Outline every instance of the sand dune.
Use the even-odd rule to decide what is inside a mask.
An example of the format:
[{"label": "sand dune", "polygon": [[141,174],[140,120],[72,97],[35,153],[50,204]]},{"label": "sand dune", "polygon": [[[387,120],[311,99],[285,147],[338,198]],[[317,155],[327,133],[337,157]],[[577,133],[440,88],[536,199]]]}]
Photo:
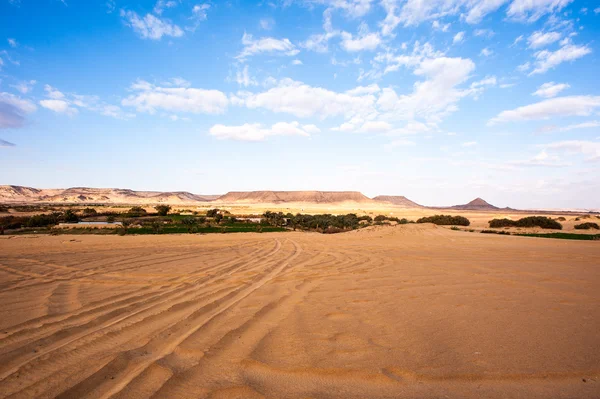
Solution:
[{"label": "sand dune", "polygon": [[123,398],[443,398],[597,398],[600,391],[600,347],[597,340],[600,327],[600,248],[599,243],[471,234],[428,225],[408,225],[392,227],[378,227],[331,236],[308,233],[154,236],[42,236],[0,237],[0,397]]}]

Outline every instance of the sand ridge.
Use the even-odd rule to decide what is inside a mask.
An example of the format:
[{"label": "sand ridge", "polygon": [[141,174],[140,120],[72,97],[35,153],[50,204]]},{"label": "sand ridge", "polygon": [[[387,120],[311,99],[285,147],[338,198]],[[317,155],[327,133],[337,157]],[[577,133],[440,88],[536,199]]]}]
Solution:
[{"label": "sand ridge", "polygon": [[308,233],[148,236],[46,236],[0,237],[0,397],[129,398],[397,398],[465,397],[580,398],[599,397],[600,355],[597,333],[600,329],[600,248],[599,243],[470,234],[427,224],[377,228],[336,235]]}]

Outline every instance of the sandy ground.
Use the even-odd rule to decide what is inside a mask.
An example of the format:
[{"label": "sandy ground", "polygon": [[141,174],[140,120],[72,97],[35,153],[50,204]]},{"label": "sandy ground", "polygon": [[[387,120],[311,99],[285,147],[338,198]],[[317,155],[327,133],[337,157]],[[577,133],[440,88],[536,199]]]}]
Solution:
[{"label": "sandy ground", "polygon": [[377,227],[333,236],[305,233],[151,236],[52,236],[0,238],[0,397],[131,398],[600,398],[600,243],[477,234],[424,225]]}]

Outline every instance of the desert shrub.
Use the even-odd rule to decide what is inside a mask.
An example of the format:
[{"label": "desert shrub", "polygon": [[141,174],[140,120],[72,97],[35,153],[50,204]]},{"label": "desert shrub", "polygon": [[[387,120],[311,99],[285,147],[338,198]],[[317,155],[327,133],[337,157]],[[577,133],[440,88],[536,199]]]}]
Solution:
[{"label": "desert shrub", "polygon": [[507,231],[503,231],[489,230],[483,230],[479,233],[488,234],[492,234],[507,235],[511,235],[511,233]]},{"label": "desert shrub", "polygon": [[516,222],[512,220],[504,218],[505,219],[494,219],[489,221],[489,227],[494,228],[508,227],[512,227],[516,226]]},{"label": "desert shrub", "polygon": [[79,221],[79,217],[70,209],[69,209],[65,211],[60,218],[60,220],[69,223],[76,223]]},{"label": "desert shrub", "polygon": [[112,216],[108,216],[106,219],[107,222],[109,223],[113,223],[115,221],[115,217],[111,215]]},{"label": "desert shrub", "polygon": [[365,221],[369,223],[369,224],[373,222],[373,218],[367,215],[362,216],[358,217],[359,222],[361,221]]},{"label": "desert shrub", "polygon": [[566,218],[564,217],[559,217],[555,220],[560,221],[566,221]]},{"label": "desert shrub", "polygon": [[379,215],[374,218],[375,223],[376,222],[382,222],[388,219],[386,216],[382,215]]},{"label": "desert shrub", "polygon": [[555,229],[559,230],[562,229],[562,225],[558,222],[550,218],[541,216],[529,216],[531,217],[520,218],[516,223],[516,227],[538,227],[548,229]]},{"label": "desert shrub", "polygon": [[469,226],[471,222],[466,218],[462,216],[440,215],[435,215],[428,217],[424,217],[417,220],[417,223],[433,223],[437,225],[454,225]]},{"label": "desert shrub", "polygon": [[130,209],[127,211],[128,216],[132,217],[136,217],[145,216],[147,213],[147,211],[143,208],[139,206],[135,206]]},{"label": "desert shrub", "polygon": [[456,226],[452,226],[451,229],[451,230],[460,231],[460,228]]},{"label": "desert shrub", "polygon": [[44,214],[36,215],[29,217],[25,225],[27,227],[44,227],[58,224],[60,215],[61,214],[55,213],[51,214]]},{"label": "desert shrub", "polygon": [[0,212],[9,212],[9,208],[8,206],[0,205]]},{"label": "desert shrub", "polygon": [[153,208],[157,211],[157,212],[159,216],[166,216],[169,212],[171,210],[171,206],[167,205],[158,205]]},{"label": "desert shrub", "polygon": [[510,227],[538,227],[548,229],[562,229],[562,225],[557,221],[547,217],[539,216],[529,216],[515,221],[508,219],[494,219],[488,222],[491,228]]},{"label": "desert shrub", "polygon": [[600,229],[600,226],[596,223],[591,222],[587,222],[585,223],[579,224],[574,226],[575,229],[579,229],[581,230],[583,229],[587,230],[592,229]]},{"label": "desert shrub", "polygon": [[211,209],[207,211],[206,216],[209,217],[216,217],[217,214],[219,214],[219,209],[218,209],[214,208],[216,209]]}]

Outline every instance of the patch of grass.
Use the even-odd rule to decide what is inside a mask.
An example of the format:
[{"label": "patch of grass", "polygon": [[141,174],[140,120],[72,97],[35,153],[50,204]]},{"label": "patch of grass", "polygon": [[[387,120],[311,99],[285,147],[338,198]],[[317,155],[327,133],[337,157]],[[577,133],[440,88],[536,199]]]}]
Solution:
[{"label": "patch of grass", "polygon": [[536,234],[530,233],[532,234],[523,234],[519,233],[513,235],[528,237],[550,238],[559,239],[582,240],[600,240],[600,234],[593,235],[585,234],[561,233]]}]

